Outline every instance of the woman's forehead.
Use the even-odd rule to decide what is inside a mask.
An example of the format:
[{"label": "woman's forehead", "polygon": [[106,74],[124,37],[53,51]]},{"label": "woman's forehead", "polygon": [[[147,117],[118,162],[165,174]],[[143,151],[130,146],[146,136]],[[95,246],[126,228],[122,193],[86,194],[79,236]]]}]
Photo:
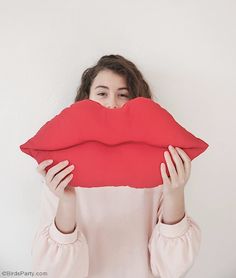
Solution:
[{"label": "woman's forehead", "polygon": [[100,71],[95,78],[93,83],[94,87],[98,86],[102,86],[111,87],[116,86],[123,87],[127,87],[126,80],[126,78],[125,77],[115,73],[111,71],[105,70],[107,71]]}]

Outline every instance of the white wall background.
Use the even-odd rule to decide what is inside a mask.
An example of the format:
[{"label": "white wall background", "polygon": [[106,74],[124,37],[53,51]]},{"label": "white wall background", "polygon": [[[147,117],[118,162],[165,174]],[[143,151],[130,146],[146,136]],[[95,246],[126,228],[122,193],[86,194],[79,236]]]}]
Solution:
[{"label": "white wall background", "polygon": [[38,220],[41,186],[40,177],[36,170],[37,162],[19,150],[19,146],[36,133],[41,126],[73,101],[82,72],[104,54],[120,54],[133,61],[142,72],[159,102],[187,129],[207,142],[211,146],[206,151],[192,162],[192,173],[186,189],[186,208],[202,229],[203,240],[200,253],[187,278],[236,278],[236,272],[236,192],[235,176],[236,156],[235,148],[236,130],[235,126],[236,86],[236,16],[236,1],[185,0],[179,1],[130,0],[110,1],[106,0],[94,1],[74,1],[50,0],[46,1],[12,0],[5,1],[1,0],[0,5],[0,62],[1,139],[0,244],[0,270],[21,271],[30,271],[30,248]]}]

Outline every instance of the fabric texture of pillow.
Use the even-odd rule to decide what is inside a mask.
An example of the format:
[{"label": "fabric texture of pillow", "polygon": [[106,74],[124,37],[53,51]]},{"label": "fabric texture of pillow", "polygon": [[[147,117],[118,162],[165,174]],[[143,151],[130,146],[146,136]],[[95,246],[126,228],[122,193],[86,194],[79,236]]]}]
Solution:
[{"label": "fabric texture of pillow", "polygon": [[[48,159],[54,159],[53,163],[46,167],[46,171],[58,163],[64,160],[69,160],[69,164],[74,164],[73,177],[68,185],[76,187],[128,186],[138,188],[148,188],[155,187],[163,183],[160,170],[160,165],[163,161],[165,164],[164,151],[168,150],[169,145],[176,147],[182,148],[192,160],[201,154],[208,148],[208,144],[188,131],[178,123],[170,113],[160,105],[151,99],[143,97],[137,97],[128,101],[120,108],[110,109],[93,100],[87,99],[74,103],[64,109],[54,117],[43,125],[33,137],[20,146],[21,151],[31,156],[39,163]],[[167,166],[166,168],[169,176],[169,172]]]}]

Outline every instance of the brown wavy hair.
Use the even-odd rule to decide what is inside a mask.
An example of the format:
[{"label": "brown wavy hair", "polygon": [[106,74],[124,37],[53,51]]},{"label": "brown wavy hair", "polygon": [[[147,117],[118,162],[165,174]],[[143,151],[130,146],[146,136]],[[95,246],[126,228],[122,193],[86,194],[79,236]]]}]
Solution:
[{"label": "brown wavy hair", "polygon": [[81,77],[81,83],[77,90],[77,93],[74,102],[80,101],[89,98],[90,88],[94,79],[98,73],[102,70],[108,69],[124,77],[125,77],[128,89],[129,89],[129,100],[140,96],[153,99],[153,97],[148,84],[144,79],[142,73],[136,68],[135,64],[120,55],[106,55],[101,57],[95,65],[86,69],[83,73]]}]

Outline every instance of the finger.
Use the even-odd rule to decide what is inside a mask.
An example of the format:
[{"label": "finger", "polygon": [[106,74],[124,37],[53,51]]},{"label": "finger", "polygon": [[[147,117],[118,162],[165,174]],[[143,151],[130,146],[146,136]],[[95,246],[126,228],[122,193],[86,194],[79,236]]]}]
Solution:
[{"label": "finger", "polygon": [[187,179],[189,178],[191,170],[191,160],[189,156],[187,155],[185,151],[184,151],[180,148],[176,147],[176,149],[183,160],[184,164],[185,172]]},{"label": "finger", "polygon": [[62,161],[60,162],[54,166],[49,169],[46,176],[46,180],[48,184],[51,183],[52,180],[57,173],[63,169],[68,165],[69,161]]},{"label": "finger", "polygon": [[73,177],[73,174],[71,174],[68,176],[62,181],[60,183],[56,189],[56,190],[59,195],[63,193],[65,189],[68,185],[68,184]]},{"label": "finger", "polygon": [[44,176],[46,175],[46,173],[45,168],[53,162],[53,160],[45,160],[41,162],[36,168],[37,171]]},{"label": "finger", "polygon": [[174,147],[170,145],[169,148],[170,151],[172,156],[175,163],[176,168],[177,170],[177,174],[180,180],[183,181],[184,181],[185,177],[185,169],[183,163],[183,162],[177,151]]},{"label": "finger", "polygon": [[171,159],[170,153],[167,151],[165,151],[164,154],[168,169],[170,174],[171,180],[172,181],[177,182],[177,178],[178,178],[176,170],[174,165]]},{"label": "finger", "polygon": [[170,184],[170,181],[168,177],[166,172],[166,168],[165,163],[161,163],[161,174],[163,182],[163,184],[167,184],[166,185]]},{"label": "finger", "polygon": [[69,166],[62,171],[55,175],[51,183],[52,188],[55,190],[65,177],[72,171],[73,171],[74,167],[74,165],[71,165]]}]

